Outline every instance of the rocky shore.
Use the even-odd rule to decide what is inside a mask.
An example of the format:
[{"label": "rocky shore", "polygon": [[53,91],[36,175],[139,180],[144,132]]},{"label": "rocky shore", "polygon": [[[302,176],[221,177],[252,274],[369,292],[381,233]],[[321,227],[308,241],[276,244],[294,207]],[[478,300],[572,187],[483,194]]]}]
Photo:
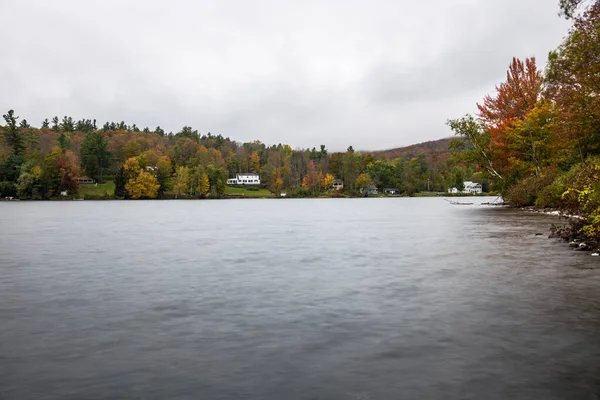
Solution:
[{"label": "rocky shore", "polygon": [[582,228],[587,218],[580,215],[573,215],[557,209],[541,209],[533,207],[524,207],[520,209],[527,212],[539,213],[549,215],[554,215],[564,220],[563,224],[552,224],[550,230],[549,238],[558,238],[567,241],[572,248],[577,251],[586,251],[591,253],[591,256],[600,257],[600,241],[587,237],[583,234]]}]

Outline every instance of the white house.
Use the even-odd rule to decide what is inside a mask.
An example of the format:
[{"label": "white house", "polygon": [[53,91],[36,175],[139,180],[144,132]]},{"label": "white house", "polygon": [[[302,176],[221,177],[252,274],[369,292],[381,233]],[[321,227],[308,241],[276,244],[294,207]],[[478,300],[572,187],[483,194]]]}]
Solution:
[{"label": "white house", "polygon": [[255,173],[236,173],[236,178],[228,179],[227,182],[228,185],[260,185],[260,178],[259,174]]},{"label": "white house", "polygon": [[478,183],[476,183],[469,181],[465,181],[463,182],[464,188],[461,192],[455,187],[450,188],[448,189],[448,193],[463,193],[478,194],[482,193],[482,185]]},{"label": "white house", "polygon": [[465,181],[464,184],[464,188],[463,193],[475,193],[479,194],[482,193],[482,185],[478,183],[476,183],[469,181]]}]

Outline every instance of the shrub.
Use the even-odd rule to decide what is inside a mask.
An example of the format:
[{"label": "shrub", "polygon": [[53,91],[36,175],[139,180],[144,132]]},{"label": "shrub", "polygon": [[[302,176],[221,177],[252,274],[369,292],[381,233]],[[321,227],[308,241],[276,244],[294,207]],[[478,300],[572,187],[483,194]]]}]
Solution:
[{"label": "shrub", "polygon": [[84,195],[84,199],[87,200],[111,200],[115,199],[115,196],[110,194],[109,193],[105,191],[103,194],[99,194],[87,193]]},{"label": "shrub", "polygon": [[568,174],[562,174],[557,176],[553,182],[549,185],[541,189],[541,191],[539,192],[535,201],[535,206],[543,208],[561,208],[563,203],[562,194],[567,190]]},{"label": "shrub", "polygon": [[543,191],[544,189],[552,184],[556,177],[556,173],[552,171],[549,171],[544,174],[539,176],[532,176],[521,181],[510,187],[503,196],[505,201],[513,205],[521,207],[534,205],[538,197]]},{"label": "shrub", "polygon": [[17,189],[16,185],[12,182],[4,181],[5,182],[0,182],[0,197],[13,197],[17,196]]},{"label": "shrub", "polygon": [[582,227],[586,236],[597,241],[600,239],[600,158],[591,158],[576,166],[568,173],[569,179],[568,187],[561,196],[563,202],[564,208],[573,213],[580,215],[586,219],[586,224]]}]

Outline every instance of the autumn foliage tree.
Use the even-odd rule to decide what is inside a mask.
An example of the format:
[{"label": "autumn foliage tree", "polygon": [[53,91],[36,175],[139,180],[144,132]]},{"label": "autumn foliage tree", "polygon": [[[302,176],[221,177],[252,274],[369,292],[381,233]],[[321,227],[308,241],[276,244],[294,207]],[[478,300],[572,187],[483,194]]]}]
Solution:
[{"label": "autumn foliage tree", "polygon": [[333,174],[328,173],[324,175],[323,174],[322,183],[322,187],[326,189],[330,189],[334,186],[333,185],[335,178]]},{"label": "autumn foliage tree", "polygon": [[272,172],[271,178],[269,182],[269,189],[271,192],[277,196],[279,196],[281,192],[281,190],[283,186],[283,180],[281,176],[281,173],[279,169],[274,169]]},{"label": "autumn foliage tree", "polygon": [[176,200],[180,196],[188,192],[189,190],[189,168],[185,166],[181,166],[177,168],[175,178],[175,182],[173,186]]},{"label": "autumn foliage tree", "polygon": [[511,152],[509,141],[506,135],[508,130],[512,128],[516,122],[523,120],[528,113],[533,109],[540,98],[543,81],[543,77],[536,65],[536,61],[534,57],[523,60],[513,58],[506,75],[506,80],[497,86],[495,96],[486,95],[482,104],[477,104],[478,115],[484,126],[490,133],[490,141],[496,156],[494,160],[495,169],[506,173],[510,167],[509,159],[515,155]]},{"label": "autumn foliage tree", "polygon": [[320,191],[322,183],[323,177],[322,172],[317,169],[314,161],[309,161],[307,173],[303,179],[302,186],[304,190],[312,192],[316,192]]},{"label": "autumn foliage tree", "polygon": [[250,168],[251,172],[258,173],[260,170],[260,157],[257,151],[255,151],[251,154],[250,159]]},{"label": "autumn foliage tree", "polygon": [[497,94],[493,97],[489,95],[485,96],[482,104],[476,104],[479,111],[479,116],[487,128],[494,133],[503,131],[507,127],[518,120],[524,118],[527,113],[532,110],[535,105],[540,98],[543,81],[543,76],[537,69],[535,57],[527,58],[523,61],[514,57],[506,74],[506,81],[495,87]]},{"label": "autumn foliage tree", "polygon": [[151,199],[156,198],[158,193],[159,185],[155,178],[152,175],[145,171],[141,171],[137,176],[129,180],[127,184],[126,183],[126,188],[130,195],[132,199],[137,199],[144,198]]},{"label": "autumn foliage tree", "polygon": [[206,197],[209,193],[210,189],[210,181],[208,176],[206,172],[202,172],[200,176],[199,184],[198,189],[199,193],[202,197]]},{"label": "autumn foliage tree", "polygon": [[550,53],[546,78],[546,96],[558,106],[558,139],[563,145],[571,148],[581,162],[589,155],[600,153],[600,2],[595,2],[589,9],[576,19],[565,41],[559,46],[557,50]]},{"label": "autumn foliage tree", "polygon": [[156,198],[158,194],[159,184],[155,177],[141,168],[138,158],[130,158],[125,162],[124,169],[127,182],[125,188],[132,199],[149,198],[149,199]]},{"label": "autumn foliage tree", "polygon": [[366,194],[366,190],[372,183],[370,178],[368,174],[367,173],[363,173],[358,176],[356,180],[355,185],[356,190]]}]

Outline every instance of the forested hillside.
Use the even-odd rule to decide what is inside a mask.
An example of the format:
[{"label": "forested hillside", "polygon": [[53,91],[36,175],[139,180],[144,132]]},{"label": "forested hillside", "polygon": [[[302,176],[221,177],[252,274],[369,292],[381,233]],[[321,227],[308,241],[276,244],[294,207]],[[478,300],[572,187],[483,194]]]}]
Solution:
[{"label": "forested hillside", "polygon": [[[241,143],[219,135],[203,134],[188,126],[175,133],[165,133],[160,127],[141,129],[134,124],[107,122],[100,126],[92,119],[74,120],[71,116],[46,118],[37,128],[10,109],[4,116],[5,125],[0,128],[5,141],[0,148],[0,197],[12,196],[28,199],[51,199],[66,191],[71,196],[76,196],[79,188],[76,178],[85,175],[101,183],[107,181],[114,181],[114,193],[107,193],[107,197],[128,198],[194,198],[221,197],[226,194],[226,180],[241,172],[256,172],[261,175],[262,185],[275,195],[285,191],[290,196],[358,195],[361,189],[373,184],[381,187],[398,187],[402,193],[409,195],[423,190],[442,191],[464,179],[484,179],[463,163],[458,165],[445,158],[441,161],[430,157],[431,153],[418,151],[419,147],[398,155],[355,152],[350,146],[345,153],[330,153],[322,144],[319,148],[305,149],[293,149],[286,144],[266,145],[258,141]],[[344,180],[343,192],[332,191],[333,179]]]},{"label": "forested hillside", "polygon": [[451,137],[411,145],[387,150],[374,151],[372,155],[388,160],[393,160],[399,157],[408,158],[414,158],[421,154],[425,155],[426,159],[431,160],[441,160],[445,159],[450,155],[452,151],[449,146],[452,141]]}]

